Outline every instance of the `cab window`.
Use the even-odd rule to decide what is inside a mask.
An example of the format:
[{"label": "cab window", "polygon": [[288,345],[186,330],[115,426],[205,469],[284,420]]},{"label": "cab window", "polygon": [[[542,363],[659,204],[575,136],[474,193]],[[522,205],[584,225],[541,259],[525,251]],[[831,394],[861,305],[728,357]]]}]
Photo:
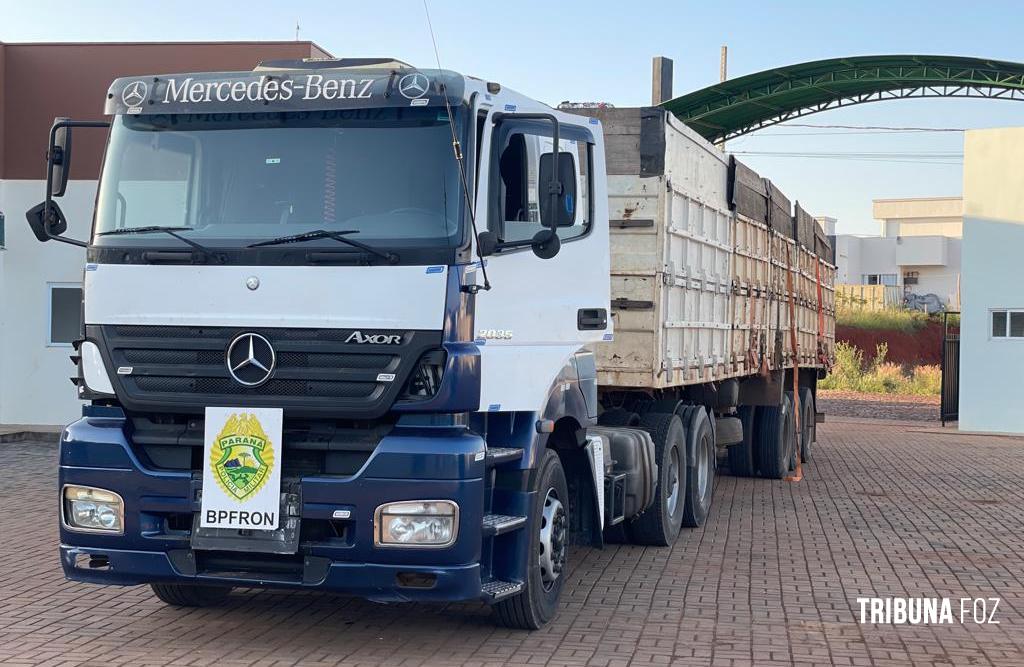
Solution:
[{"label": "cab window", "polygon": [[[553,142],[548,125],[546,134],[526,127],[501,133],[502,141],[494,177],[497,183],[494,193],[498,198],[498,204],[493,210],[491,229],[497,232],[500,242],[530,241],[543,227],[540,213],[548,206],[547,181],[550,173],[553,153]],[[563,203],[567,210],[560,218],[557,234],[563,242],[585,235],[589,231],[592,215],[592,144],[582,138],[570,137],[559,139],[559,170],[563,179],[570,178],[575,182],[568,188],[575,191],[575,197],[565,198]]]}]

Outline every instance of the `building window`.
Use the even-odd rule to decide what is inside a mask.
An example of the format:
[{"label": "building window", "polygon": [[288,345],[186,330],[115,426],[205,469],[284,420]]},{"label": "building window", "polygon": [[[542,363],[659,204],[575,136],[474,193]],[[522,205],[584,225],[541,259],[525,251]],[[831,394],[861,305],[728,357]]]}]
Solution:
[{"label": "building window", "polygon": [[893,286],[897,285],[897,274],[864,274],[862,277],[862,284],[869,285],[884,285]]},{"label": "building window", "polygon": [[992,333],[992,338],[1024,338],[1024,310],[1013,310],[1002,309],[991,311]]},{"label": "building window", "polygon": [[81,336],[82,320],[82,288],[80,284],[49,284],[49,312],[48,345],[57,346],[70,345]]}]

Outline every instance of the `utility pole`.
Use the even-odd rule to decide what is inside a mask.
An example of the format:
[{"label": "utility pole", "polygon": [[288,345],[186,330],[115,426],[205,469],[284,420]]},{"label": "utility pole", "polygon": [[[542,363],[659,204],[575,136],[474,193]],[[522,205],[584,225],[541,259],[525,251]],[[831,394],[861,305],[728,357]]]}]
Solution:
[{"label": "utility pole", "polygon": [[666,57],[658,56],[653,58],[652,77],[652,105],[656,106],[672,98],[673,61]]},{"label": "utility pole", "polygon": [[[720,55],[720,82],[725,82],[728,77],[727,71],[728,51],[727,45],[722,45]],[[725,141],[723,140],[716,145],[723,151],[725,150]]]}]

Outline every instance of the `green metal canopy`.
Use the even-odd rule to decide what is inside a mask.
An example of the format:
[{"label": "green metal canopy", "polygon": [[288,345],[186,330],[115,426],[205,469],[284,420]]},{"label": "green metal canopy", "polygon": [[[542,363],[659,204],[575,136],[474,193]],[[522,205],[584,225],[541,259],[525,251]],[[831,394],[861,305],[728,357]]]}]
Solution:
[{"label": "green metal canopy", "polygon": [[968,57],[916,55],[880,55],[829,59],[771,69],[729,80],[664,102],[662,106],[712,142],[739,136],[787,120],[838,107],[877,101],[922,97],[976,97],[1024,101],[1024,64]]}]

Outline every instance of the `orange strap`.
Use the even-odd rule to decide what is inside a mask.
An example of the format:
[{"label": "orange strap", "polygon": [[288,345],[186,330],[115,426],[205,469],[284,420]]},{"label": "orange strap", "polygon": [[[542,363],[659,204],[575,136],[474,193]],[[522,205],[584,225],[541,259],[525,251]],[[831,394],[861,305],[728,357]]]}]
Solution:
[{"label": "orange strap", "polygon": [[796,454],[796,468],[793,474],[785,478],[786,481],[796,482],[802,480],[802,471],[801,454],[799,450],[799,440],[801,432],[801,415],[799,391],[799,355],[796,326],[796,310],[793,289],[792,264],[791,259],[792,247],[787,250],[787,286],[789,309],[790,331],[790,341],[792,352],[793,372],[792,370],[793,403],[795,430],[798,450]]}]

